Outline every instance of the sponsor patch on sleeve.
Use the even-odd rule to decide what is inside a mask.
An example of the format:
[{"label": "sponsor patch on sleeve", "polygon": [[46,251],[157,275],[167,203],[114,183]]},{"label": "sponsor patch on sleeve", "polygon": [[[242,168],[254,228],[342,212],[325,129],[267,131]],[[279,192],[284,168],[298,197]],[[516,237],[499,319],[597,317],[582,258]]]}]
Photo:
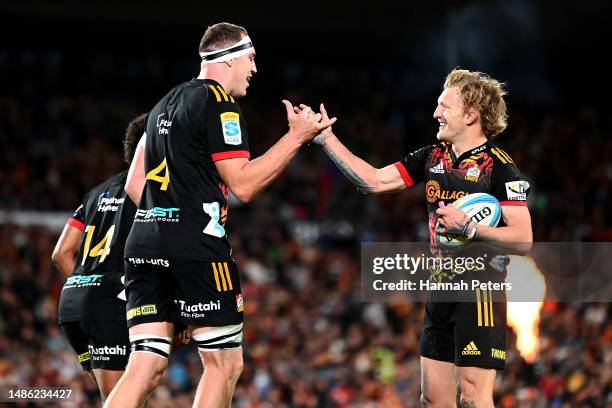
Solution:
[{"label": "sponsor patch on sleeve", "polygon": [[237,312],[243,312],[244,310],[244,303],[243,298],[241,293],[240,293],[236,295]]},{"label": "sponsor patch on sleeve", "polygon": [[514,181],[505,183],[507,199],[513,201],[522,201],[526,200],[527,196],[527,191],[530,186],[528,182],[520,180],[518,181]]},{"label": "sponsor patch on sleeve", "polygon": [[222,127],[223,134],[225,143],[231,145],[238,145],[242,144],[242,143],[239,114],[235,112],[225,112],[220,115]]}]

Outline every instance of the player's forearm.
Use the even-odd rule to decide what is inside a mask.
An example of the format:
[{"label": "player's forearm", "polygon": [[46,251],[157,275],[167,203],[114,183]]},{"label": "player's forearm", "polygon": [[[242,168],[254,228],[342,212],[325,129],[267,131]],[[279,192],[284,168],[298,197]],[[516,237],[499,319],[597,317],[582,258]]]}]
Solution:
[{"label": "player's forearm", "polygon": [[379,183],[376,175],[377,169],[358,157],[352,153],[340,142],[338,138],[333,135],[327,135],[322,146],[325,152],[336,165],[357,188],[365,194],[369,194],[379,192]]},{"label": "player's forearm", "polygon": [[242,202],[248,202],[275,180],[283,171],[287,166],[292,158],[296,155],[302,144],[295,136],[288,132],[280,140],[261,156],[246,163],[241,169],[235,180],[234,185],[230,187],[235,196]]},{"label": "player's forearm", "polygon": [[63,253],[56,253],[54,252],[52,256],[52,261],[57,268],[62,274],[64,277],[68,277],[74,268],[76,260],[75,256],[69,254]]},{"label": "player's forearm", "polygon": [[526,255],[530,252],[533,240],[532,233],[530,228],[510,227],[511,226],[499,227],[490,227],[483,225],[478,225],[476,232],[475,239],[491,243],[498,247],[512,251],[513,254]]}]

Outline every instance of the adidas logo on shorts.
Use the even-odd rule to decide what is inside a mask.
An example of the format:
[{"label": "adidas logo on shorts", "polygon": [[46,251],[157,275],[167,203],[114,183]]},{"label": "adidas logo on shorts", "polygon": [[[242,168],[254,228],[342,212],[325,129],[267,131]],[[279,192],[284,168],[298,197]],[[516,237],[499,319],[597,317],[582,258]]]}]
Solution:
[{"label": "adidas logo on shorts", "polygon": [[465,346],[462,352],[462,355],[481,355],[481,353],[473,341],[472,341],[467,345]]}]

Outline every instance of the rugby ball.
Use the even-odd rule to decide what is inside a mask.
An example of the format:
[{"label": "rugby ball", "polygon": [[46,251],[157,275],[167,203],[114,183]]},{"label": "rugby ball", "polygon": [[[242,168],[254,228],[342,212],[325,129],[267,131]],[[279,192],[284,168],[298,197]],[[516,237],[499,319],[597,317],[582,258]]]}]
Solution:
[{"label": "rugby ball", "polygon": [[[492,227],[496,227],[500,221],[501,215],[501,207],[499,201],[491,195],[486,193],[473,193],[456,200],[451,205],[464,211],[470,219],[475,221],[480,225],[484,225]],[[466,244],[468,241],[457,234],[440,234],[436,233],[436,240],[439,245],[447,247],[458,247]],[[437,221],[436,226],[436,230],[441,226]]]}]

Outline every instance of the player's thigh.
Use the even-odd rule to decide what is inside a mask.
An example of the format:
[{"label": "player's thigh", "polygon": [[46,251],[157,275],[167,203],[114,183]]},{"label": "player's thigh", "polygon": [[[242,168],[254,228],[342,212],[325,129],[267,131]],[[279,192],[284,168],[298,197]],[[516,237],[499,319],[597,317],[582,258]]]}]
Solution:
[{"label": "player's thigh", "polygon": [[127,326],[125,320],[114,320],[110,321],[86,321],[90,335],[90,358],[93,369],[99,369],[115,371],[124,371],[130,355],[130,343]]},{"label": "player's thigh", "polygon": [[194,327],[220,327],[237,325],[243,323],[243,311],[244,307],[238,269],[232,260],[213,260],[207,261],[173,261],[172,273],[177,286],[174,296],[180,321],[184,324]]},{"label": "player's thigh", "polygon": [[77,355],[77,358],[84,371],[91,371],[91,362],[89,350],[89,334],[86,333],[80,321],[74,321],[72,322],[67,322],[60,325],[60,330]]},{"label": "player's thigh", "polygon": [[433,302],[430,297],[425,306],[425,312],[421,329],[419,341],[419,351],[421,356],[429,359],[451,363],[455,362],[454,326],[451,321],[451,317],[454,310],[455,304],[446,302]]},{"label": "player's thigh", "polygon": [[421,357],[420,361],[421,371],[421,380],[422,400],[434,406],[454,406],[457,392],[457,387],[455,375],[455,367],[453,363],[445,361],[436,360],[425,357]]}]

